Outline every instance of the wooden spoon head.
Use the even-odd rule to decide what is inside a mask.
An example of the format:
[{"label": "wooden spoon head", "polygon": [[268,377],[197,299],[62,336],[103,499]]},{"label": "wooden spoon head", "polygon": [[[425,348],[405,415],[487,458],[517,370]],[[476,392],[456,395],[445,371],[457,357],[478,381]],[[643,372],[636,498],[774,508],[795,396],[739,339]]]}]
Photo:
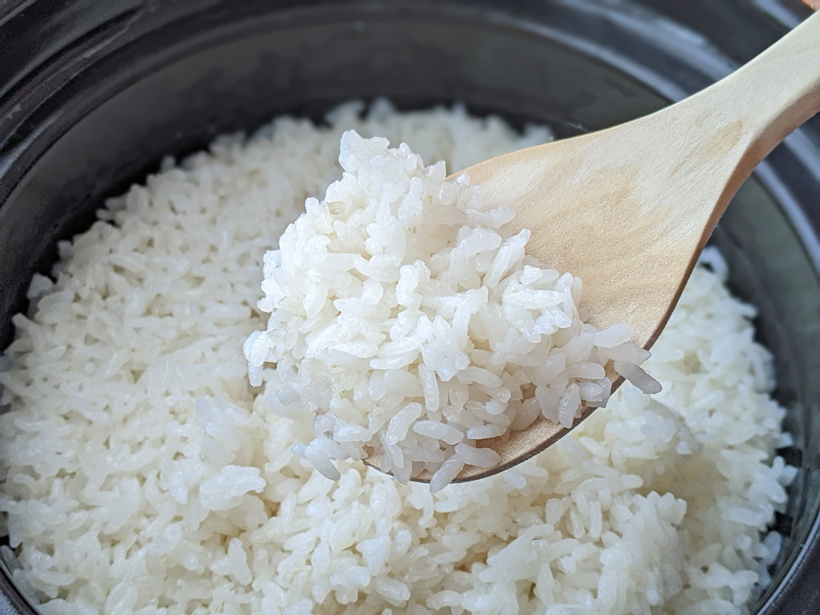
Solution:
[{"label": "wooden spoon head", "polygon": [[[699,160],[684,162],[675,180],[665,161],[653,166],[646,144],[635,142],[646,138],[644,124],[653,122],[654,115],[612,129],[514,152],[465,169],[472,183],[483,185],[486,202],[515,209],[514,232],[527,227],[532,234],[526,251],[548,267],[580,277],[584,284],[580,306],[588,315],[586,320],[600,330],[621,322],[633,328],[632,342],[645,349],[652,345],[670,316],[712,227],[710,214],[721,193],[714,181],[701,186],[691,186],[690,170],[703,162]],[[494,475],[537,455],[571,431],[540,416],[529,428],[476,443],[477,447],[489,447],[501,455],[501,462],[490,469],[466,466],[453,482],[463,482]],[[736,145],[740,136],[728,133],[710,156],[716,160]],[[663,203],[669,207],[654,207],[659,200],[667,199],[669,189],[684,191],[693,202]],[[597,408],[585,407],[573,423],[574,429]],[[609,365],[607,373],[615,389],[624,381]],[[374,452],[365,462],[378,470],[382,458]],[[412,480],[429,483],[431,476],[426,473]],[[684,209],[670,219],[670,207]]]}]

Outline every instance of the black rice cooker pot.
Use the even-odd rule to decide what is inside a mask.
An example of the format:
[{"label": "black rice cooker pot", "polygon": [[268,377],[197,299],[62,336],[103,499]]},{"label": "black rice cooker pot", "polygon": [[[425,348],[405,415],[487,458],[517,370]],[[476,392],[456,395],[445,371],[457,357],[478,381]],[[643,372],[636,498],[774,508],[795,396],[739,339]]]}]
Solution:
[{"label": "black rice cooker pot", "polygon": [[[56,243],[86,228],[105,198],[119,193],[157,167],[162,156],[192,153],[221,133],[253,128],[284,112],[318,119],[341,101],[388,96],[400,109],[463,101],[473,113],[497,113],[519,127],[529,121],[551,124],[560,137],[603,128],[647,113],[705,87],[766,47],[809,13],[797,0],[470,0],[0,0],[0,349],[11,341],[11,315],[25,309],[25,290],[33,272],[47,272],[56,258]],[[771,615],[814,615],[820,611],[820,377],[820,119],[815,118],[776,149],[741,189],[712,238],[730,263],[732,291],[761,308],[757,326],[761,341],[774,351],[779,385],[775,395],[788,409],[787,428],[794,436],[794,446],[779,452],[801,470],[790,490],[789,506],[775,524],[784,537],[782,552],[770,571],[774,581],[751,608],[753,613]],[[35,612],[0,564],[0,615]]]}]

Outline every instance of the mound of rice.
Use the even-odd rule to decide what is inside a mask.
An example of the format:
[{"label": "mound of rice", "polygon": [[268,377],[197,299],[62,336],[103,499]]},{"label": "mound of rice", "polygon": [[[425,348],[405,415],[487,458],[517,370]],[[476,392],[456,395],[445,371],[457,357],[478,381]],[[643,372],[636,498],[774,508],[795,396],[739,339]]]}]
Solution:
[{"label": "mound of rice", "polygon": [[106,206],[100,221],[71,244],[63,244],[55,283],[38,275],[31,284],[32,311],[16,317],[17,339],[7,351],[0,378],[6,411],[0,418],[1,497],[10,546],[1,548],[5,561],[45,614],[235,614],[438,613],[495,615],[521,613],[679,614],[744,613],[756,583],[766,583],[765,565],[777,554],[780,536],[765,529],[787,498],[784,488],[795,472],[772,452],[789,440],[779,427],[784,412],[766,393],[773,385],[769,352],[753,342],[752,309],[731,297],[724,286],[725,268],[716,254],[706,255],[713,269],[697,268],[647,367],[665,387],[653,400],[626,383],[607,405],[544,455],[490,479],[430,493],[426,485],[404,485],[355,461],[338,461],[339,481],[329,481],[290,448],[314,437],[312,421],[269,412],[263,394],[249,385],[241,342],[266,323],[256,305],[263,274],[259,260],[300,212],[306,197],[321,193],[339,176],[338,141],[344,129],[406,142],[427,160],[446,160],[451,169],[547,139],[548,131],[534,127],[520,137],[499,120],[477,120],[458,109],[398,115],[381,102],[362,120],[351,105],[335,111],[326,127],[280,118],[249,140],[226,138],[179,166],[168,160],[160,173]]},{"label": "mound of rice", "polygon": [[632,329],[620,323],[600,332],[579,315],[581,279],[547,268],[525,253],[530,231],[510,232],[514,211],[484,202],[480,186],[471,186],[467,174],[447,181],[444,161],[428,167],[404,144],[391,150],[387,138],[364,139],[352,130],[342,136],[339,161],[344,177],[329,186],[324,201],[308,198],[305,213],[285,230],[277,249],[264,255],[263,298],[257,307],[271,314],[266,330],[253,333],[243,345],[252,385],[262,385],[264,364],[274,364],[267,377],[269,406],[284,416],[302,411],[314,414],[315,439],[293,449],[331,480],[341,478],[331,459],[364,459],[374,451],[382,455],[381,469],[404,483],[427,472],[432,493],[442,490],[467,464],[488,469],[501,461],[500,455],[480,442],[529,427],[539,415],[570,429],[584,406],[605,407],[612,389],[604,367],[608,365],[648,393],[656,393],[661,387],[637,366],[651,355],[631,342]]}]

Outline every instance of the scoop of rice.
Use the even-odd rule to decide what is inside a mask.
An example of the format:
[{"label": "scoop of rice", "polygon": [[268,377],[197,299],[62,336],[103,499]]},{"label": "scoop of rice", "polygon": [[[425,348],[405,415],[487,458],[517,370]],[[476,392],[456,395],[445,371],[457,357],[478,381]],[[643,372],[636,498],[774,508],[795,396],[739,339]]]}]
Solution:
[{"label": "scoop of rice", "polygon": [[525,254],[530,231],[511,232],[512,210],[485,203],[480,186],[471,186],[467,174],[448,181],[443,161],[427,168],[405,143],[393,150],[385,138],[362,139],[354,130],[342,136],[339,160],[344,176],[329,186],[324,201],[308,198],[305,213],[285,230],[277,250],[265,254],[262,311],[271,313],[266,330],[253,333],[244,345],[252,385],[262,384],[265,363],[276,364],[265,388],[275,409],[294,407],[314,414],[315,439],[293,449],[332,480],[340,476],[330,460],[361,459],[374,450],[382,454],[382,468],[404,483],[425,471],[433,475],[429,486],[434,493],[453,480],[466,464],[492,468],[501,459],[480,442],[530,425],[539,414],[569,429],[585,405],[606,406],[611,390],[604,366],[614,358],[616,371],[651,393],[661,389],[638,365],[650,354],[630,343],[631,329],[619,324],[600,332],[579,317],[581,279],[548,268]]}]

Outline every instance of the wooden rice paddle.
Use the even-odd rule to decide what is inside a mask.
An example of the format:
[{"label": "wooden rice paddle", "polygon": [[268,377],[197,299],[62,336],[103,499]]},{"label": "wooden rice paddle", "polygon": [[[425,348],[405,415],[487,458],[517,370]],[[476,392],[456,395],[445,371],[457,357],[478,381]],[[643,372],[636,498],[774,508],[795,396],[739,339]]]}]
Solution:
[{"label": "wooden rice paddle", "polygon": [[[615,323],[627,323],[634,331],[633,342],[648,349],[657,338],[675,306],[700,253],[732,197],[757,164],[792,131],[820,110],[820,14],[815,14],[759,56],[708,89],[651,115],[605,130],[504,155],[465,169],[472,182],[484,185],[486,202],[516,210],[515,226],[533,231],[527,251],[547,266],[579,277],[583,280],[582,307],[588,311],[588,321],[601,330]],[[524,461],[555,443],[570,430],[540,417],[530,428],[478,443],[501,454],[501,465],[488,469],[466,466],[455,482],[487,477]],[[595,409],[586,407],[574,423],[575,427]],[[614,389],[622,380],[610,369]],[[378,468],[380,459],[371,457],[367,462]],[[427,482],[429,476],[415,478]]]}]

